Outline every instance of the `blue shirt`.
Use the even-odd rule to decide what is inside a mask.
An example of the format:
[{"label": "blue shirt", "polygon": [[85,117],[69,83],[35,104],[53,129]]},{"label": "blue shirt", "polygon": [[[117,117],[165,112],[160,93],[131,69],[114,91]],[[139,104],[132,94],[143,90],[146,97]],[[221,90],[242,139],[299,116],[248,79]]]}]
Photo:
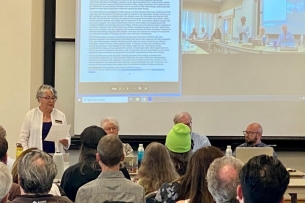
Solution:
[{"label": "blue shirt", "polygon": [[282,42],[289,41],[293,42],[294,38],[294,35],[288,31],[287,30],[286,34],[283,33],[279,35],[277,43],[279,45],[281,45]]},{"label": "blue shirt", "polygon": [[211,146],[209,139],[206,136],[202,135],[201,135],[197,133],[191,132],[191,139],[193,140],[193,144],[194,144],[192,152],[196,152],[199,149],[206,146]]}]

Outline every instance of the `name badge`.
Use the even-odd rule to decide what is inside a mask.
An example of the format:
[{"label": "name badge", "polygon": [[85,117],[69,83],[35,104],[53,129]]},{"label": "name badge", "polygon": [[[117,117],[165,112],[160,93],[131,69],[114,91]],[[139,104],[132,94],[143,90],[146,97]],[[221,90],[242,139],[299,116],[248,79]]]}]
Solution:
[{"label": "name badge", "polygon": [[62,121],[60,120],[55,120],[55,123],[58,124],[62,124]]}]

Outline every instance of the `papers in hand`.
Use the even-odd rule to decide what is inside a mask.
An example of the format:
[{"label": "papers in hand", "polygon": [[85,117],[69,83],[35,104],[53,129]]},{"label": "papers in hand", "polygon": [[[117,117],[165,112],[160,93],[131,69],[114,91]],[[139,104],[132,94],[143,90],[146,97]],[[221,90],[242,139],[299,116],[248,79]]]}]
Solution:
[{"label": "papers in hand", "polygon": [[69,130],[71,126],[72,125],[52,125],[50,130],[46,138],[45,137],[45,141],[49,141],[58,142],[60,140],[65,139],[65,138],[68,134]]}]

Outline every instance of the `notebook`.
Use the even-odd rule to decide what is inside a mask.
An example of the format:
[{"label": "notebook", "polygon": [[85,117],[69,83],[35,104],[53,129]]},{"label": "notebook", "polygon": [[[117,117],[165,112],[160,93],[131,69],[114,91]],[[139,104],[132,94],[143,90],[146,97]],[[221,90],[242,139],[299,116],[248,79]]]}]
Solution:
[{"label": "notebook", "polygon": [[249,160],[255,156],[266,154],[265,155],[273,156],[273,148],[271,147],[237,147],[236,150],[236,158],[240,159],[243,163],[247,163]]}]

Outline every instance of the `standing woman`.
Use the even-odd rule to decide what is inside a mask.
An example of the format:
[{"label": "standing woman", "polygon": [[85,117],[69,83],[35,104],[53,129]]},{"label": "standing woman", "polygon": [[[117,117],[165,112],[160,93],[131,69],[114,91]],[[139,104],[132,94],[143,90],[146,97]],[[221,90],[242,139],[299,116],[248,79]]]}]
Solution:
[{"label": "standing woman", "polygon": [[52,125],[66,125],[66,119],[65,114],[55,108],[54,108],[57,98],[57,92],[52,86],[48,85],[41,85],[37,91],[36,97],[39,103],[39,106],[29,111],[26,115],[23,123],[21,129],[19,137],[19,141],[22,145],[24,150],[30,148],[35,147],[48,153],[55,153],[55,151],[59,151],[64,153],[64,149],[67,150],[70,145],[70,134],[63,135],[63,139],[61,139],[56,147],[54,142],[44,141],[49,132]]}]

